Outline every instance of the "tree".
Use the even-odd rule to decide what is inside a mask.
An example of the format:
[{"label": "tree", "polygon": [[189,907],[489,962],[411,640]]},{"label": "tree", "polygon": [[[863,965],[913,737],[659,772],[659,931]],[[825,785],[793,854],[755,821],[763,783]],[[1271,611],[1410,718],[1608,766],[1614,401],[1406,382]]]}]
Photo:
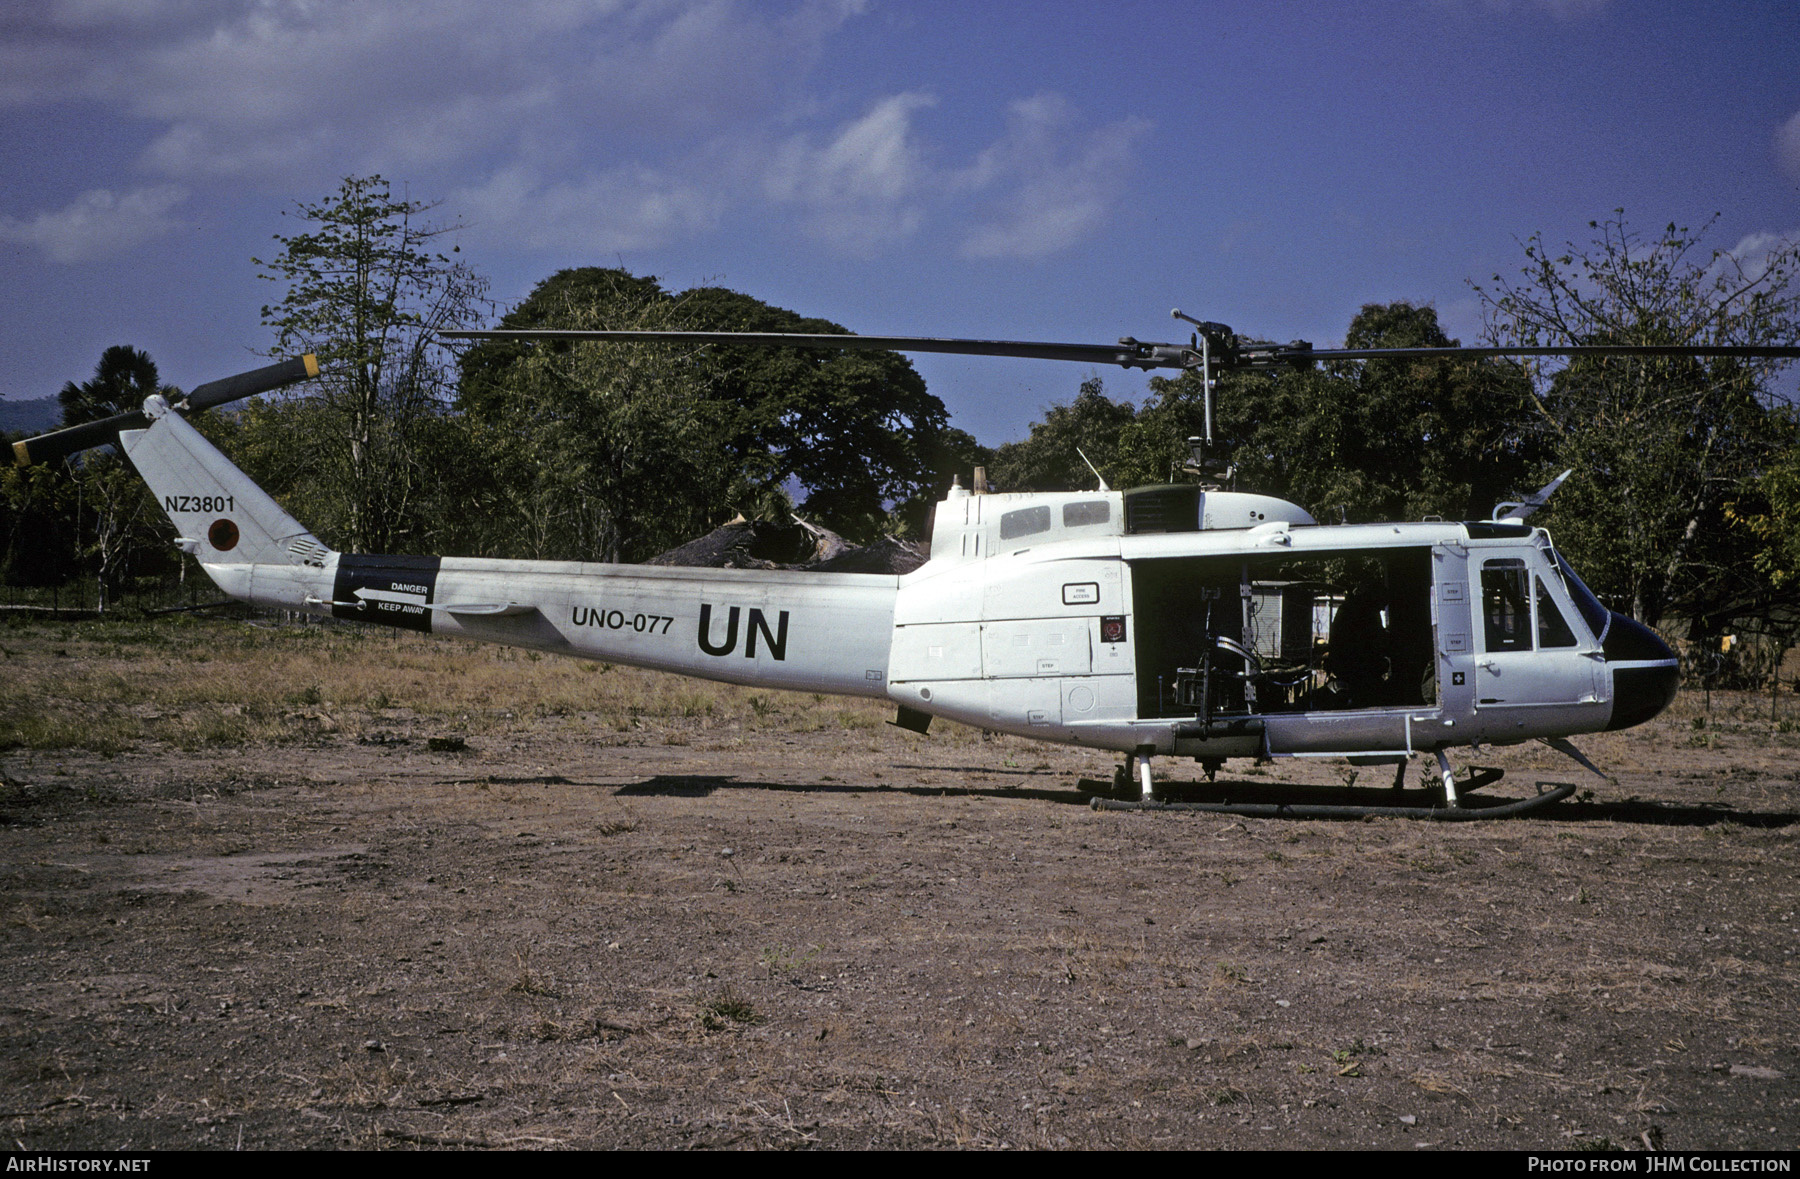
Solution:
[{"label": "tree", "polygon": [[1784,415],[1790,439],[1765,470],[1743,488],[1743,497],[1727,505],[1727,514],[1733,523],[1757,538],[1761,546],[1751,560],[1756,572],[1767,580],[1771,588],[1781,592],[1800,584],[1800,427],[1791,412]]},{"label": "tree", "polygon": [[275,235],[282,251],[269,261],[254,259],[265,279],[286,284],[283,299],[262,309],[263,322],[277,332],[270,356],[318,355],[322,370],[311,405],[297,414],[304,432],[285,428],[283,447],[317,531],[357,551],[392,551],[421,545],[431,530],[430,500],[447,458],[432,451],[452,389],[448,352],[435,333],[475,322],[484,310],[485,281],[466,265],[434,250],[434,242],[453,229],[426,222],[433,205],[393,197],[387,180],[372,176],[345,178],[336,193],[320,203],[298,203],[288,214],[309,228],[291,235]]},{"label": "tree", "polygon": [[95,368],[93,377],[78,385],[72,381],[65,384],[57,396],[62,412],[62,426],[67,427],[139,410],[145,398],[154,393],[179,396],[179,391],[161,384],[157,366],[147,353],[128,345],[115,345],[105,350]]},{"label": "tree", "polygon": [[891,533],[899,537],[930,539],[934,510],[955,483],[967,488],[976,466],[992,470],[995,460],[995,451],[982,445],[970,433],[947,425],[934,439],[929,439],[922,447],[921,470],[932,473],[929,482],[921,482],[911,497],[897,505],[890,514],[887,525]]},{"label": "tree", "polygon": [[1787,651],[1800,641],[1800,424],[1791,408],[1778,415],[1789,438],[1762,473],[1742,487],[1740,497],[1725,506],[1730,525],[1748,535],[1753,553],[1749,574],[1759,581],[1764,597],[1754,612],[1767,652],[1772,720],[1781,664]]},{"label": "tree", "polygon": [[[949,413],[903,355],[893,352],[834,352],[811,348],[719,347],[704,354],[712,400],[721,407],[731,461],[748,474],[748,488],[797,485],[804,490],[800,513],[855,540],[866,541],[888,526],[891,508],[917,496],[938,474],[931,461],[943,441]],[[806,317],[724,288],[696,288],[676,296],[675,316],[692,330],[845,334],[846,329],[831,321]]]},{"label": "tree", "polygon": [[[1716,635],[1734,617],[1767,602],[1768,580],[1755,575],[1752,531],[1730,525],[1726,510],[1792,443],[1772,390],[1783,362],[1724,358],[1636,357],[1578,360],[1533,371],[1532,409],[1553,465],[1575,467],[1578,476],[1553,499],[1546,520],[1597,590],[1647,625],[1671,615],[1688,619],[1691,640]],[[1590,223],[1594,241],[1553,254],[1537,235],[1524,242],[1526,262],[1519,279],[1474,286],[1488,310],[1490,338],[1501,344],[1769,345],[1792,342],[1800,315],[1800,294],[1792,286],[1800,245],[1788,241],[1753,259],[1702,246],[1709,225],[1696,232],[1671,224],[1650,240],[1633,231],[1619,210],[1611,220]]]},{"label": "tree", "polygon": [[[1524,421],[1528,389],[1515,368],[1493,362],[1434,358],[1425,360],[1377,360],[1280,373],[1228,372],[1219,380],[1215,395],[1214,452],[1231,458],[1242,488],[1289,499],[1331,522],[1415,519],[1431,514],[1461,519],[1486,517],[1496,501],[1516,496],[1533,485],[1542,458]],[[1076,451],[1084,452],[1113,486],[1130,487],[1176,480],[1191,456],[1186,439],[1204,434],[1204,401],[1197,371],[1151,379],[1151,398],[1142,408],[1110,401],[1098,378],[1087,380],[1072,405],[1052,407],[1024,441],[999,448],[996,476],[1006,489],[1066,489],[1092,485],[1092,478]],[[1366,305],[1350,324],[1347,347],[1441,347],[1455,344],[1441,332],[1434,309],[1401,303]]]},{"label": "tree", "polygon": [[1067,491],[1094,487],[1095,477],[1088,464],[1093,463],[1110,485],[1126,486],[1116,468],[1124,435],[1137,416],[1136,406],[1129,402],[1115,402],[1106,396],[1103,380],[1096,376],[1083,380],[1072,403],[1047,407],[1042,421],[1032,423],[1027,439],[1001,445],[995,452],[990,477],[1001,491]]},{"label": "tree", "polygon": [[60,587],[80,572],[77,539],[79,529],[74,480],[63,466],[38,464],[21,468],[9,464],[0,467],[0,539],[5,545],[0,560],[0,581],[9,586]]},{"label": "tree", "polygon": [[[853,539],[867,539],[887,524],[891,507],[913,500],[932,480],[931,460],[939,453],[948,414],[905,359],[891,353],[837,353],[812,349],[548,342],[530,345],[499,341],[473,349],[463,358],[459,405],[472,432],[502,445],[505,475],[488,495],[489,519],[504,522],[482,550],[524,556],[639,560],[706,531],[737,511],[753,517],[784,513],[797,492],[802,514]],[[718,287],[669,294],[654,279],[611,269],[583,268],[554,274],[502,320],[504,327],[831,332],[844,330]]]},{"label": "tree", "polygon": [[[105,612],[136,554],[166,551],[158,530],[163,521],[152,504],[149,492],[123,457],[110,450],[77,455],[68,465],[73,487],[80,551],[93,562],[98,608]],[[161,383],[156,364],[145,351],[119,344],[105,350],[88,382],[68,382],[57,395],[63,411],[62,426],[68,427],[140,409],[146,397],[158,392],[171,401],[180,400],[181,390]]]},{"label": "tree", "polygon": [[[1214,433],[1237,468],[1239,486],[1299,502],[1321,520],[1358,522],[1417,519],[1430,515],[1458,519],[1485,518],[1498,500],[1515,497],[1537,473],[1529,432],[1519,426],[1527,392],[1515,369],[1492,362],[1443,357],[1349,362],[1276,374],[1234,373],[1221,381]],[[1442,331],[1433,308],[1400,302],[1365,305],[1348,325],[1346,348],[1450,347],[1457,344]],[[1146,428],[1168,419],[1161,432],[1199,434],[1202,426],[1198,375],[1186,374],[1176,380],[1152,379],[1157,400],[1141,417]]]},{"label": "tree", "polygon": [[[459,407],[468,433],[495,473],[478,514],[487,527],[470,540],[484,553],[538,559],[641,559],[704,532],[729,479],[722,455],[716,452],[717,420],[692,348],[497,341],[479,346],[464,356]],[[589,269],[559,272],[501,321],[502,328],[653,329],[671,327],[672,302],[655,281],[616,270]]]}]

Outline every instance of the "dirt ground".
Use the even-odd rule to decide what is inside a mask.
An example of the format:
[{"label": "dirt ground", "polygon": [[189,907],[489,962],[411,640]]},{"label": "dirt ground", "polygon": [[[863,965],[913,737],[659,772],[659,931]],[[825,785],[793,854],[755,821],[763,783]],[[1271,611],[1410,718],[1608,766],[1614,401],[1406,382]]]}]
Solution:
[{"label": "dirt ground", "polygon": [[[23,1149],[434,1147],[1137,1147],[1791,1149],[1800,1146],[1800,1005],[1795,1002],[1800,733],[1769,719],[1767,698],[1688,693],[1650,727],[1579,742],[1616,780],[1604,783],[1539,745],[1474,757],[1509,772],[1489,793],[1520,798],[1548,780],[1593,788],[1540,817],[1484,823],[1263,820],[1214,815],[1094,812],[1077,780],[1110,775],[1112,759],[940,725],[925,738],[884,725],[876,706],[705,688],[615,668],[588,678],[682,707],[534,703],[550,691],[524,663],[515,695],[497,677],[477,704],[413,708],[404,683],[473,682],[479,667],[427,640],[309,663],[264,728],[160,740],[171,713],[213,706],[158,704],[159,668],[197,659],[231,692],[226,653],[166,655],[41,627],[3,637],[15,714],[68,686],[59,716],[141,725],[104,748],[62,747],[21,721],[0,748],[0,1113],[8,1146]],[[1279,783],[1345,784],[1341,763],[1229,764],[1217,789],[1242,797]],[[387,660],[400,687],[359,701],[331,678]],[[1380,801],[1390,773],[1364,769],[1354,787]]]}]

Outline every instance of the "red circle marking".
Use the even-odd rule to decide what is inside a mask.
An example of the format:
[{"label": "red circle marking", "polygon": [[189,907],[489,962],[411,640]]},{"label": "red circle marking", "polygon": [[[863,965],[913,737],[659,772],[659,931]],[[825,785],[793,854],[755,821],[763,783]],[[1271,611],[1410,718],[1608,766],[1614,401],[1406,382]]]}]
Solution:
[{"label": "red circle marking", "polygon": [[208,540],[212,547],[220,552],[232,550],[239,543],[240,533],[235,523],[228,519],[221,518],[213,522],[208,531]]}]

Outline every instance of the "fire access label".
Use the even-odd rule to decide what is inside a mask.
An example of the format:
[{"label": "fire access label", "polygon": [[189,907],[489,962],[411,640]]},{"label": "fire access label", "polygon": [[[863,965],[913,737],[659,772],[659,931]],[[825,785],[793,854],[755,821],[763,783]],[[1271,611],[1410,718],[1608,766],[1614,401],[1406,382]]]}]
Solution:
[{"label": "fire access label", "polygon": [[432,629],[430,606],[442,558],[433,556],[347,555],[340,556],[333,592],[333,616],[340,619],[363,621],[428,632]]}]

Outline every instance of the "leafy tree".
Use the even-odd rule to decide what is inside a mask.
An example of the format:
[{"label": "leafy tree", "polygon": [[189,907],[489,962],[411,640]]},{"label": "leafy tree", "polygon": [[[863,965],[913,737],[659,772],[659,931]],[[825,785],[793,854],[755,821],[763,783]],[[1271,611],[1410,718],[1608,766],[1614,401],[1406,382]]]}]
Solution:
[{"label": "leafy tree", "polygon": [[1780,422],[1789,437],[1762,473],[1742,486],[1740,496],[1725,507],[1731,526],[1747,536],[1752,555],[1749,570],[1739,570],[1740,577],[1754,578],[1760,596],[1750,620],[1767,644],[1772,711],[1782,658],[1800,639],[1800,424],[1791,408],[1780,414]]},{"label": "leafy tree", "polygon": [[[1358,522],[1419,519],[1431,515],[1454,519],[1486,518],[1496,503],[1527,489],[1537,472],[1530,432],[1521,425],[1527,390],[1513,366],[1482,360],[1435,357],[1344,362],[1263,379],[1265,395],[1242,388],[1221,414],[1229,435],[1239,439],[1232,453],[1244,485],[1295,499],[1324,520]],[[1399,302],[1365,305],[1351,321],[1344,340],[1346,348],[1438,348],[1458,345],[1442,331],[1433,308]]]},{"label": "leafy tree", "polygon": [[[1322,519],[1358,521],[1416,519],[1432,513],[1451,518],[1486,517],[1496,501],[1512,497],[1533,484],[1541,458],[1532,434],[1524,425],[1528,389],[1514,367],[1491,362],[1435,358],[1427,360],[1378,360],[1275,374],[1234,372],[1220,378],[1215,396],[1214,449],[1234,462],[1239,487],[1294,500]],[[1072,405],[1051,408],[1026,441],[1001,447],[995,462],[1004,488],[1065,489],[1091,485],[1092,477],[1076,452],[1086,452],[1113,486],[1129,487],[1177,480],[1190,457],[1187,439],[1204,433],[1204,403],[1199,373],[1187,372],[1175,378],[1151,378],[1151,399],[1141,408],[1108,400],[1098,378],[1087,380]],[[1346,347],[1440,347],[1455,344],[1441,332],[1434,309],[1403,303],[1365,306],[1350,324]]]},{"label": "leafy tree", "polygon": [[1800,444],[1800,425],[1790,413],[1785,415],[1789,440],[1764,471],[1745,485],[1743,497],[1727,505],[1727,514],[1733,524],[1749,532],[1761,543],[1751,561],[1756,571],[1775,591],[1787,591],[1800,585]]},{"label": "leafy tree", "polygon": [[[155,553],[174,563],[161,532],[164,523],[142,481],[123,456],[109,449],[76,456],[66,465],[72,484],[78,550],[89,559],[96,583],[98,608],[105,611],[135,559]],[[147,353],[124,344],[106,349],[88,382],[68,382],[58,394],[64,428],[137,410],[149,394],[160,393],[173,402],[181,397],[181,390],[161,383],[156,364]]]},{"label": "leafy tree", "polygon": [[[731,460],[748,473],[749,487],[796,484],[806,492],[798,509],[810,519],[858,540],[871,539],[886,523],[890,506],[916,496],[937,474],[928,460],[943,438],[949,415],[903,355],[892,352],[829,352],[817,348],[713,348],[705,355],[714,401],[721,406]],[[697,288],[676,296],[676,316],[693,330],[844,334],[841,325],[770,306],[750,296],[720,288]]]},{"label": "leafy tree", "polygon": [[299,203],[287,214],[306,226],[301,232],[274,237],[282,249],[272,260],[254,260],[265,278],[285,285],[285,295],[261,313],[277,337],[269,354],[282,357],[316,352],[323,370],[314,394],[292,413],[266,406],[262,418],[281,418],[280,440],[266,446],[281,450],[303,510],[322,534],[355,551],[393,551],[427,544],[439,485],[449,460],[430,445],[445,435],[440,423],[452,390],[448,353],[435,333],[470,324],[481,316],[487,283],[468,266],[434,250],[436,241],[452,229],[427,222],[432,205],[393,197],[387,180],[371,176],[346,178],[334,195],[318,203]]},{"label": "leafy tree", "polygon": [[[1532,403],[1540,434],[1556,465],[1576,467],[1578,475],[1552,502],[1547,519],[1597,590],[1651,626],[1671,615],[1687,618],[1693,640],[1717,634],[1732,618],[1766,600],[1767,579],[1755,576],[1754,532],[1729,526],[1726,511],[1791,445],[1792,433],[1772,394],[1782,362],[1674,357],[1582,359],[1533,371]],[[1610,221],[1589,223],[1597,235],[1589,245],[1551,252],[1536,235],[1524,243],[1526,262],[1520,277],[1474,288],[1487,306],[1492,338],[1507,344],[1767,345],[1792,342],[1800,315],[1800,293],[1792,287],[1800,244],[1786,242],[1755,260],[1703,247],[1704,234],[1671,224],[1649,240],[1631,230],[1620,211]]]},{"label": "leafy tree", "polygon": [[[710,447],[719,423],[694,348],[605,345],[557,341],[531,345],[499,340],[473,349],[464,357],[460,408],[468,435],[496,473],[480,502],[485,527],[471,539],[482,552],[520,557],[609,560],[643,558],[704,531],[729,479],[723,456]],[[591,268],[558,273],[500,322],[503,327],[651,329],[670,327],[673,304],[653,279]]]},{"label": "leafy tree", "polygon": [[1027,439],[1003,445],[996,450],[990,476],[999,489],[1005,491],[1064,491],[1094,487],[1095,479],[1087,464],[1093,463],[1110,485],[1125,486],[1116,470],[1125,433],[1138,416],[1135,404],[1115,402],[1106,396],[1103,380],[1096,375],[1083,381],[1072,403],[1048,407],[1042,420],[1032,424]]},{"label": "leafy tree", "polygon": [[934,508],[945,496],[955,482],[968,488],[975,467],[992,470],[995,464],[995,451],[981,444],[970,434],[954,427],[946,427],[922,447],[922,470],[934,473],[929,483],[921,483],[912,497],[896,506],[887,523],[889,532],[900,537],[929,539]]},{"label": "leafy tree", "polygon": [[[79,529],[74,479],[63,466],[41,464],[23,468],[8,465],[0,466],[0,542],[5,545],[0,557],[0,581],[9,586],[49,587],[63,585],[80,572],[77,543]],[[17,440],[9,434],[7,442]]]},{"label": "leafy tree", "polygon": [[[484,551],[593,559],[640,559],[701,533],[735,512],[758,517],[786,511],[790,491],[802,494],[801,514],[857,540],[882,528],[892,505],[908,502],[930,483],[947,415],[905,359],[890,353],[834,353],[812,349],[551,342],[529,345],[501,341],[474,348],[463,359],[460,406],[472,434],[499,446],[492,457],[507,473],[488,494],[488,519],[505,523],[483,543]],[[612,269],[584,268],[554,274],[502,320],[504,327],[840,332],[844,329],[714,287],[670,295],[654,279]]]}]

